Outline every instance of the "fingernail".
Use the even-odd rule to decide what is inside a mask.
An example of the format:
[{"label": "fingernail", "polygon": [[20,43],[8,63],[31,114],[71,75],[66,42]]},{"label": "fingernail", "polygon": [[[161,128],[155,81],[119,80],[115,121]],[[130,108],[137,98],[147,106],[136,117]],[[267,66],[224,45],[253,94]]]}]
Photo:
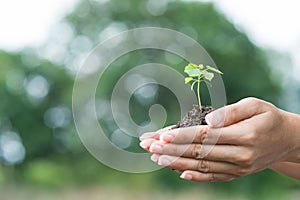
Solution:
[{"label": "fingernail", "polygon": [[189,173],[183,172],[180,177],[181,178],[187,180],[192,180],[192,175]]},{"label": "fingernail", "polygon": [[170,165],[170,161],[166,158],[161,156],[162,157],[159,157],[158,161],[158,165],[164,166],[165,167]]},{"label": "fingernail", "polygon": [[145,149],[149,147],[149,144],[147,140],[144,140],[140,142],[139,145],[143,148]]},{"label": "fingernail", "polygon": [[161,138],[160,139],[166,142],[172,142],[174,140],[174,136],[170,134],[165,134],[161,135]]},{"label": "fingernail", "polygon": [[139,137],[141,138],[138,138],[142,141],[143,140],[148,139],[155,135],[156,134],[158,133],[155,132],[148,132],[150,133],[146,133]]},{"label": "fingernail", "polygon": [[151,160],[154,162],[157,162],[159,158],[159,154],[154,154],[151,156]]},{"label": "fingernail", "polygon": [[223,121],[223,115],[225,115],[217,111],[213,111],[215,112],[210,113],[207,115],[206,115],[205,119],[208,125],[211,126],[218,126],[222,125]]},{"label": "fingernail", "polygon": [[160,153],[158,154],[162,153],[162,146],[156,143],[156,144],[151,145],[150,148],[150,152],[153,153]]}]

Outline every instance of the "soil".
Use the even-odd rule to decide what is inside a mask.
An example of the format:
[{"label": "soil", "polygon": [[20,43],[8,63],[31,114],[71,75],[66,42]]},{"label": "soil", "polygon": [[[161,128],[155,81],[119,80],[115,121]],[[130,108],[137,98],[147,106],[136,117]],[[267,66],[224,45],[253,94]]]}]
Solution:
[{"label": "soil", "polygon": [[205,120],[205,116],[214,110],[216,110],[211,106],[202,106],[202,112],[200,112],[199,106],[195,104],[194,103],[192,110],[186,113],[185,117],[174,126],[173,129],[185,127],[187,127],[199,125],[207,125],[207,124]]}]

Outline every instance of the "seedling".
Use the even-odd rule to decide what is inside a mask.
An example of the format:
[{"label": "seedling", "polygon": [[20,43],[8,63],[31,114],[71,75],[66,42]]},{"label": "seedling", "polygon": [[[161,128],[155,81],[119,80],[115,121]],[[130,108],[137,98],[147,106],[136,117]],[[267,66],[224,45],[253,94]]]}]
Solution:
[{"label": "seedling", "polygon": [[185,84],[189,83],[193,83],[191,85],[191,91],[197,83],[197,93],[198,101],[200,112],[202,112],[201,98],[200,91],[200,83],[204,81],[210,85],[211,80],[214,78],[214,73],[220,74],[224,74],[219,70],[217,69],[207,65],[204,67],[203,63],[198,65],[191,63],[186,66],[185,67],[184,72],[188,74],[188,77],[185,78]]}]

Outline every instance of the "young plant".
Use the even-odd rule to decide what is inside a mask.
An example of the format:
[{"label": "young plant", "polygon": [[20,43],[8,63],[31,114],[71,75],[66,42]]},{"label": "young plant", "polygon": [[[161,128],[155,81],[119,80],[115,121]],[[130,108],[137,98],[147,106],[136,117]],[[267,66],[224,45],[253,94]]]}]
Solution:
[{"label": "young plant", "polygon": [[191,89],[192,91],[196,83],[197,85],[197,93],[198,101],[200,112],[202,112],[201,98],[200,91],[200,83],[204,81],[211,85],[209,82],[214,78],[214,73],[223,74],[221,71],[212,67],[207,65],[204,67],[203,63],[198,65],[191,63],[186,66],[185,67],[184,72],[188,74],[188,77],[185,78],[185,84],[192,82],[191,83]]}]

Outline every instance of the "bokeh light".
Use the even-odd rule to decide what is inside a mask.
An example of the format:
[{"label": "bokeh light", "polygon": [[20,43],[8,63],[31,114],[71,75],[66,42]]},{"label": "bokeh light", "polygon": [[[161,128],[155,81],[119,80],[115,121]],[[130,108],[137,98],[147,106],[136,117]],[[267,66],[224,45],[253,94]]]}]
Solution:
[{"label": "bokeh light", "polygon": [[21,139],[17,133],[16,132],[8,131],[6,132],[0,133],[0,156],[1,160],[7,164],[12,165],[18,164],[22,162],[24,160],[26,152],[21,140]]},{"label": "bokeh light", "polygon": [[46,78],[41,75],[30,75],[29,78],[28,76],[24,82],[24,86],[28,97],[31,102],[39,102],[45,98],[48,94],[50,89],[50,85]]},{"label": "bokeh light", "polygon": [[54,129],[59,128],[63,128],[67,126],[71,123],[72,118],[72,114],[70,109],[66,107],[62,106],[56,106],[58,107],[49,108],[46,112],[44,116],[44,120],[46,125],[50,128]]}]

